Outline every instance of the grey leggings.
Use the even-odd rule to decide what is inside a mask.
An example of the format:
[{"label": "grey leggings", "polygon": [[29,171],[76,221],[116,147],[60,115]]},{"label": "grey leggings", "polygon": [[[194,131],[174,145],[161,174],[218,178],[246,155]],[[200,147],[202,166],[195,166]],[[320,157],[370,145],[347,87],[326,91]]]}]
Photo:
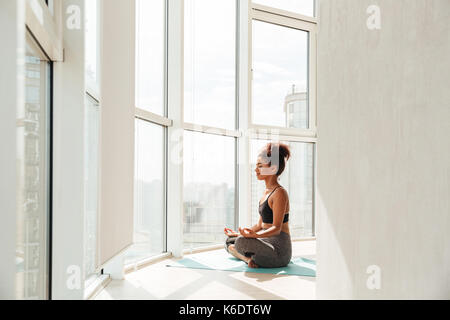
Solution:
[{"label": "grey leggings", "polygon": [[251,238],[246,238],[242,236],[227,239],[226,244],[227,252],[228,250],[228,246],[234,242],[234,245],[237,252],[247,257],[251,257],[254,262],[260,267],[267,268],[274,268],[283,267],[289,264],[292,256],[292,247],[290,235],[284,232],[280,232],[280,234],[266,238],[259,238],[255,239]]}]

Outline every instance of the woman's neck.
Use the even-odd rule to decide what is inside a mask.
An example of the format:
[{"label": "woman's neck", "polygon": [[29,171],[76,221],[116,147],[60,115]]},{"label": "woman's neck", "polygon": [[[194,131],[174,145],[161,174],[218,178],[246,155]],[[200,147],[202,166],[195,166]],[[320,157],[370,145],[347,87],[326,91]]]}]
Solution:
[{"label": "woman's neck", "polygon": [[272,178],[272,177],[266,180],[265,181],[267,191],[275,188],[281,185],[279,185],[279,184],[276,176],[272,176],[275,178]]}]

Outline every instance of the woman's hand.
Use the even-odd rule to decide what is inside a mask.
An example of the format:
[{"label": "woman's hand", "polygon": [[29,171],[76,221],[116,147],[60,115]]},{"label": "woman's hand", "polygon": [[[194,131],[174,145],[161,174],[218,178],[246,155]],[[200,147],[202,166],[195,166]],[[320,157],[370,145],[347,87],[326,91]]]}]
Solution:
[{"label": "woman's hand", "polygon": [[235,237],[239,236],[239,234],[231,229],[229,228],[225,228],[224,231],[225,235],[229,237]]},{"label": "woman's hand", "polygon": [[258,234],[256,232],[249,228],[239,228],[239,230],[240,234],[246,238],[258,238]]}]

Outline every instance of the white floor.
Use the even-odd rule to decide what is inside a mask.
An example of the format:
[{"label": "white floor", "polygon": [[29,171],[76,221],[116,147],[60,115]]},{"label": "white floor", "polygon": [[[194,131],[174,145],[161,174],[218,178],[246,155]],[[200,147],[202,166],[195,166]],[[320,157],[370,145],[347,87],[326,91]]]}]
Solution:
[{"label": "white floor", "polygon": [[[98,300],[147,299],[168,299],[181,300],[185,299],[200,300],[213,300],[224,299],[245,300],[258,299],[262,300],[269,299],[315,299],[315,278],[286,275],[279,275],[209,270],[182,268],[173,268],[165,267],[168,261],[164,260],[134,272],[128,273],[123,281],[113,280],[94,298]],[[316,247],[315,241],[295,241],[293,245],[293,257],[300,256],[307,258],[315,259]]]}]

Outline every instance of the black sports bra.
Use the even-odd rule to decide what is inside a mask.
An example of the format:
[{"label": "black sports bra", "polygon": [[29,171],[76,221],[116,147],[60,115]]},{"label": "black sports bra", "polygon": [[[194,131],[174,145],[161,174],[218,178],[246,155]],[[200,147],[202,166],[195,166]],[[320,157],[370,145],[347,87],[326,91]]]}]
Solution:
[{"label": "black sports bra", "polygon": [[[263,223],[267,223],[272,224],[273,222],[273,212],[268,203],[268,201],[270,197],[276,189],[280,188],[278,187],[271,192],[267,198],[263,203],[259,205],[259,214],[261,215]],[[285,223],[289,221],[289,213],[285,213],[283,223]]]}]

